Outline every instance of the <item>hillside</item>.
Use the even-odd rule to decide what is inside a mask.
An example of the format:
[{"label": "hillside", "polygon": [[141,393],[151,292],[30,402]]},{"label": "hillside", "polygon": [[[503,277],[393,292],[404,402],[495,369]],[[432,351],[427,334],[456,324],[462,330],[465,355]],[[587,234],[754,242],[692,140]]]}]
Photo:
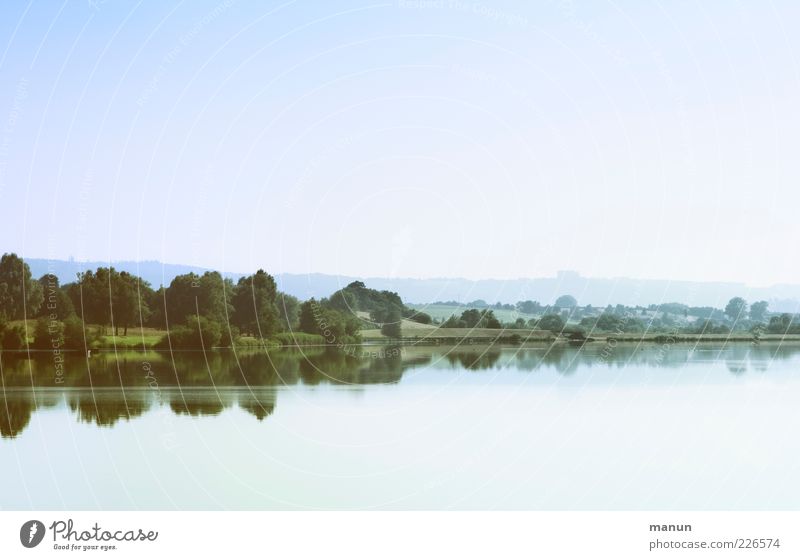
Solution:
[{"label": "hillside", "polygon": [[[751,287],[742,283],[702,282],[650,279],[641,280],[626,278],[587,278],[573,272],[562,272],[554,277],[474,280],[459,278],[364,278],[317,273],[303,274],[281,273],[273,275],[279,289],[301,299],[324,297],[359,279],[374,289],[396,292],[406,302],[422,304],[438,301],[456,301],[465,302],[480,299],[490,302],[514,303],[521,300],[553,301],[561,294],[572,293],[580,303],[603,307],[608,304],[639,305],[677,301],[699,306],[723,307],[730,298],[740,296],[750,301],[762,299],[770,302],[770,309],[777,312],[795,313],[800,311],[800,284],[783,284],[766,287]],[[209,269],[179,264],[167,264],[156,261],[81,262],[64,260],[50,260],[25,257],[35,278],[52,271],[64,282],[73,281],[77,272],[109,265],[142,277],[154,287],[168,284],[176,275],[194,272],[201,274]],[[241,272],[222,271],[223,275],[236,280],[245,275]]]}]

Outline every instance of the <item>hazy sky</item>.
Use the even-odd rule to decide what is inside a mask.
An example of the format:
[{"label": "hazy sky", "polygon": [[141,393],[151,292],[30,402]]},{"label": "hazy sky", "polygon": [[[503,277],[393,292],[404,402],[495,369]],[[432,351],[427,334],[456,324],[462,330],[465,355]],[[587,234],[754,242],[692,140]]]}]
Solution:
[{"label": "hazy sky", "polygon": [[796,252],[800,239],[800,47],[798,2],[484,1],[455,0],[318,2],[96,2],[0,3],[0,249],[32,257],[104,260],[155,259],[234,271],[321,272],[371,276],[502,278],[552,275],[559,269],[579,270],[584,275],[742,281],[757,285],[800,281]]}]

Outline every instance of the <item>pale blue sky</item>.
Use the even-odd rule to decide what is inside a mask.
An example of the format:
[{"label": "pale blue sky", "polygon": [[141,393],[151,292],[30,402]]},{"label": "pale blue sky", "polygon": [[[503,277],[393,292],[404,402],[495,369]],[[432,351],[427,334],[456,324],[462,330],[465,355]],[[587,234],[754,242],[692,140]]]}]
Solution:
[{"label": "pale blue sky", "polygon": [[372,276],[547,277],[564,268],[588,275],[743,281],[757,285],[798,281],[794,249],[800,241],[800,175],[796,154],[800,139],[800,39],[795,31],[800,12],[797,2],[473,2],[466,0],[314,2],[98,2],[3,3],[0,7],[0,250],[40,257],[110,260],[154,259],[233,271],[320,272]]}]

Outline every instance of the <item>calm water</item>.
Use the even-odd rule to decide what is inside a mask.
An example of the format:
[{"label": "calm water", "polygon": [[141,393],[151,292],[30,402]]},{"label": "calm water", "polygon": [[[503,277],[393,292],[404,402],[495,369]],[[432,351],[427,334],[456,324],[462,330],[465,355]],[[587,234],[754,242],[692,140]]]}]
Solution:
[{"label": "calm water", "polygon": [[92,357],[70,356],[62,368],[49,354],[28,358],[2,353],[2,388],[0,392],[0,509],[450,509],[800,509],[800,346],[744,344],[605,349],[601,346],[510,349],[372,349],[376,355],[363,357],[323,351],[260,354],[134,353]]}]

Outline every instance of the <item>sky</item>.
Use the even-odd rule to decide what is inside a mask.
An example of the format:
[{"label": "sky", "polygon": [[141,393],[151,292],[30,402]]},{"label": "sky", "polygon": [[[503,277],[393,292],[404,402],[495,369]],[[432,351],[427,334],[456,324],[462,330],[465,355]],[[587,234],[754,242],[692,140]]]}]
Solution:
[{"label": "sky", "polygon": [[800,18],[798,2],[485,1],[445,0],[243,2],[235,0],[166,2],[68,1],[0,3],[0,250],[38,258],[114,261],[157,260],[232,271],[319,272],[352,276],[506,278],[553,276],[559,270],[575,270],[586,276],[746,282],[754,286],[799,282],[795,250],[800,240],[800,107],[800,39],[793,26]]}]

